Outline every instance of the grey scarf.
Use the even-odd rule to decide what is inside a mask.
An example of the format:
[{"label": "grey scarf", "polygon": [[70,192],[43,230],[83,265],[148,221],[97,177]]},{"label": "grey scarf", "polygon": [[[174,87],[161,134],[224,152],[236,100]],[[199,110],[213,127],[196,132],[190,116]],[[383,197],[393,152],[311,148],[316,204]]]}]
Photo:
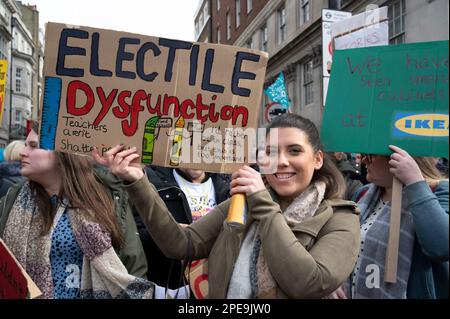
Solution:
[{"label": "grey scarf", "polygon": [[[407,281],[409,276],[413,251],[415,230],[411,213],[403,207],[408,207],[407,198],[403,197],[401,216],[398,265],[397,272],[397,283],[388,283],[384,282],[384,273],[386,250],[388,240],[390,220],[390,212],[391,208],[390,203],[386,204],[379,210],[378,215],[367,232],[365,240],[360,253],[360,266],[355,275],[354,281],[352,277],[346,284],[347,292],[352,292],[355,299],[406,299]],[[361,224],[371,215],[381,196],[381,189],[372,183],[367,191],[358,203],[361,210],[360,220]],[[375,273],[379,270],[379,276]]]},{"label": "grey scarf", "polygon": [[[144,279],[135,277],[129,274],[112,247],[110,235],[99,224],[89,221],[76,210],[68,209],[69,216],[74,235],[84,255],[83,260],[83,268],[81,274],[81,298],[152,298],[154,284]],[[8,218],[4,232],[4,241],[17,259],[43,293],[42,298],[53,298],[53,287],[50,256],[52,233],[58,221],[66,209],[67,201],[58,208],[51,231],[45,235],[41,235],[41,226],[43,222],[42,214],[38,210],[35,197],[31,190],[28,181],[22,187],[14,203]]]}]

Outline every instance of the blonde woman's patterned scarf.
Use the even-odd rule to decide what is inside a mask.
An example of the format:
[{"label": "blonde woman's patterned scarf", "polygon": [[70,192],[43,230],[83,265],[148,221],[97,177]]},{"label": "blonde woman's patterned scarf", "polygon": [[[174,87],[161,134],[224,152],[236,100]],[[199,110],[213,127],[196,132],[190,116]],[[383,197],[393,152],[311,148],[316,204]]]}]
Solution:
[{"label": "blonde woman's patterned scarf", "polygon": [[27,181],[21,189],[14,203],[7,221],[3,236],[6,244],[23,267],[41,290],[43,294],[40,298],[53,298],[53,284],[50,260],[51,240],[53,231],[59,219],[66,209],[69,217],[74,236],[84,255],[81,276],[81,298],[152,298],[154,286],[152,282],[130,275],[112,247],[110,235],[97,223],[89,221],[77,210],[66,208],[67,200],[58,208],[51,231],[45,235],[41,235],[41,227],[43,223],[43,218],[36,204],[36,199]]}]

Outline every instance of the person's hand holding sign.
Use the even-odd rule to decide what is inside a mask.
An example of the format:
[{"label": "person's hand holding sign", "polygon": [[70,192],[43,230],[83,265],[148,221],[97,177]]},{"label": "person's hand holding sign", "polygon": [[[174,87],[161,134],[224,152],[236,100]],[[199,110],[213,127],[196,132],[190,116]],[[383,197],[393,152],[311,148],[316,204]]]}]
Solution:
[{"label": "person's hand holding sign", "polygon": [[390,149],[395,152],[390,156],[389,166],[390,164],[390,172],[399,180],[406,186],[407,186],[416,182],[424,180],[424,178],[417,163],[415,161],[406,151],[398,147],[393,145],[389,145]]},{"label": "person's hand holding sign", "polygon": [[241,193],[243,194],[250,195],[266,188],[266,187],[262,179],[261,174],[252,168],[248,166],[244,166],[232,174],[232,180],[230,184],[230,194],[232,195]]},{"label": "person's hand holding sign", "polygon": [[140,155],[136,153],[136,146],[129,149],[124,149],[124,145],[116,145],[104,154],[104,156],[101,156],[97,148],[92,151],[92,155],[97,163],[104,166],[108,167],[111,172],[124,180],[128,182],[133,182],[141,179],[144,175],[140,162],[133,162],[133,160],[138,159]]}]

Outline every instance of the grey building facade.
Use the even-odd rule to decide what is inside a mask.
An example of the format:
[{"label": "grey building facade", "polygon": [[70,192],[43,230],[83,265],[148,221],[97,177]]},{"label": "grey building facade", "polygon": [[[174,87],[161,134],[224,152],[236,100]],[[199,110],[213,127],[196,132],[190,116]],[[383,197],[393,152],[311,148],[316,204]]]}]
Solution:
[{"label": "grey building facade", "polygon": [[211,0],[200,0],[194,17],[194,25],[195,31],[194,35],[195,39],[195,42],[210,42],[211,38]]},{"label": "grey building facade", "polygon": [[[265,87],[273,83],[280,72],[284,73],[288,89],[292,111],[313,120],[319,128],[321,124],[323,111],[322,56],[322,22],[321,17],[322,9],[331,9],[349,11],[354,15],[365,11],[368,5],[388,6],[389,18],[390,44],[420,42],[440,40],[449,40],[449,4],[448,0],[347,0],[270,0],[248,26],[242,32],[233,44],[239,46],[245,46],[249,43],[254,43],[254,48],[269,52],[269,61],[267,70]],[[265,106],[268,102],[264,95],[259,120],[260,126],[265,124],[264,112]]]},{"label": "grey building facade", "polygon": [[6,146],[8,142],[17,139],[24,139],[26,134],[26,121],[31,118],[38,119],[37,113],[40,97],[41,68],[43,59],[43,54],[42,45],[40,40],[39,17],[36,6],[23,5],[20,1],[8,0],[0,0],[0,59],[8,60],[8,70],[6,76],[6,85],[3,115],[0,125],[0,148]]},{"label": "grey building facade", "polygon": [[13,37],[12,30],[12,17],[19,9],[14,0],[0,0],[0,59],[8,61],[8,69],[6,75],[6,80],[5,95],[3,103],[3,115],[0,124],[0,148],[4,148],[7,144],[9,140],[9,114],[11,103],[11,83],[10,79],[11,67],[11,46]]}]

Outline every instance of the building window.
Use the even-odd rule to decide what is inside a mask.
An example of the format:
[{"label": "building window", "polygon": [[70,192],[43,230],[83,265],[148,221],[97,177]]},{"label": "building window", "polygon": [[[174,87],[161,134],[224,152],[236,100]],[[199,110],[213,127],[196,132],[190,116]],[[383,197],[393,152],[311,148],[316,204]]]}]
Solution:
[{"label": "building window", "polygon": [[220,27],[217,27],[217,43],[221,43],[221,38]]},{"label": "building window", "polygon": [[25,75],[24,73],[24,76],[22,88],[21,88],[23,93],[29,95],[31,98],[30,90],[30,86],[32,86],[31,78],[31,74],[28,70]]},{"label": "building window", "polygon": [[251,0],[247,0],[247,14],[248,14],[252,11],[253,1]]},{"label": "building window", "polygon": [[8,57],[8,42],[0,33],[0,59],[2,60],[6,60]]},{"label": "building window", "polygon": [[305,98],[304,103],[305,101],[305,105],[311,104],[313,101],[313,61],[311,60],[303,64],[303,94]]},{"label": "building window", "polygon": [[253,43],[252,36],[246,43],[246,47],[250,49],[253,49]]},{"label": "building window", "polygon": [[278,24],[279,28],[278,37],[278,43],[282,43],[285,39],[286,33],[286,11],[284,6],[278,10]]},{"label": "building window", "polygon": [[231,38],[231,20],[229,12],[228,11],[226,15],[227,31],[227,40],[230,40]]},{"label": "building window", "polygon": [[20,110],[16,110],[15,113],[15,123],[21,123],[22,121],[22,111]]},{"label": "building window", "polygon": [[35,74],[31,75],[31,89],[30,96],[32,97],[34,94],[34,89],[35,89],[33,84],[34,84],[35,79],[35,75],[33,75]]},{"label": "building window", "polygon": [[267,30],[267,25],[264,25],[260,30],[260,37],[261,41],[260,50],[268,52],[267,51],[267,35],[268,37]]},{"label": "building window", "polygon": [[240,25],[240,15],[241,11],[240,4],[240,0],[235,0],[236,12],[236,27],[237,29]]},{"label": "building window", "polygon": [[397,0],[390,3],[388,7],[389,29],[389,34],[390,44],[399,44],[405,42],[405,0]]},{"label": "building window", "polygon": [[205,4],[203,8],[203,12],[205,24],[207,22],[209,15],[209,11],[208,2],[205,2]]},{"label": "building window", "polygon": [[217,11],[221,10],[220,9],[220,4],[221,6],[220,0],[217,0]]},{"label": "building window", "polygon": [[3,21],[7,21],[6,26],[10,27],[8,25],[11,18],[11,17],[8,10],[4,5],[3,1],[1,2],[0,3],[0,16],[5,20]]},{"label": "building window", "polygon": [[203,29],[204,21],[203,13],[201,12],[199,16],[199,26],[200,30],[199,32]]},{"label": "building window", "polygon": [[12,49],[14,49],[18,50],[19,44],[19,35],[17,31],[15,31],[14,34],[13,42],[12,43],[12,47],[13,45]]},{"label": "building window", "polygon": [[18,94],[19,93],[21,92],[22,76],[22,71],[24,71],[20,68],[16,68],[15,86],[15,90]]},{"label": "building window", "polygon": [[300,14],[300,25],[302,25],[308,21],[310,20],[310,1],[308,0],[299,0]]}]

